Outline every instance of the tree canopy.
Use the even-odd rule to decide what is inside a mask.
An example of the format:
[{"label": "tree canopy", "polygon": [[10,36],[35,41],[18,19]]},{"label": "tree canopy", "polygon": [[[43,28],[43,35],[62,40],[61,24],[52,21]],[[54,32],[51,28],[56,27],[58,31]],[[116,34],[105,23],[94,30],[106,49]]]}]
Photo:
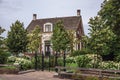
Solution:
[{"label": "tree canopy", "polygon": [[52,46],[54,51],[59,51],[57,52],[64,51],[68,48],[70,41],[67,31],[65,29],[62,21],[58,21],[55,25],[53,30],[52,41]]},{"label": "tree canopy", "polygon": [[41,40],[41,31],[39,26],[37,24],[34,29],[31,33],[28,34],[28,38],[29,42],[27,46],[28,50],[32,52],[37,51],[38,51],[38,47],[40,50]]},{"label": "tree canopy", "polygon": [[7,41],[7,45],[10,51],[16,54],[16,55],[20,52],[22,52],[26,51],[26,46],[28,42],[27,37],[27,31],[24,29],[23,24],[22,22],[21,24],[21,22],[17,20],[17,21],[10,26],[10,31],[8,32]]},{"label": "tree canopy", "polygon": [[93,53],[100,54],[100,55],[109,54],[110,53],[110,49],[109,45],[110,47],[109,43],[114,40],[115,36],[111,29],[110,28],[110,27],[105,25],[103,21],[102,21],[100,17],[96,16],[96,17],[90,19],[89,23],[90,29],[89,28],[90,32],[89,35],[90,33],[89,42],[88,40],[89,44],[88,42],[89,46],[90,50],[91,49]]},{"label": "tree canopy", "polygon": [[101,9],[98,13],[98,15],[100,15],[102,19],[106,24],[104,25],[109,26],[110,26],[110,28],[115,35],[116,35],[116,39],[109,44],[111,44],[110,49],[111,47],[111,53],[115,54],[116,55],[120,55],[117,53],[120,53],[120,0],[105,0],[102,5],[101,8]]},{"label": "tree canopy", "polygon": [[2,38],[1,34],[6,30],[4,29],[1,27],[0,26],[0,52],[3,50],[1,50],[3,43],[3,36]]},{"label": "tree canopy", "polygon": [[120,53],[120,4],[119,6],[120,2],[119,0],[106,0],[102,3],[101,8],[101,9],[98,13],[98,15],[93,18],[90,18],[89,24],[90,28],[89,30],[90,30],[89,36],[86,39],[87,44],[87,48],[91,49],[94,53],[97,53],[103,55],[111,54],[111,53],[115,55]]}]

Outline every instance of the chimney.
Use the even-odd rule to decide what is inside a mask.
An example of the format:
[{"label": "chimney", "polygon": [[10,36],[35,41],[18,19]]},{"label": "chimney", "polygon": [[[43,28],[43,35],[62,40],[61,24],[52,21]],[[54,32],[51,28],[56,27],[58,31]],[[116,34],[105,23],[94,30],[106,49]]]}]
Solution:
[{"label": "chimney", "polygon": [[81,12],[79,8],[77,11],[77,16],[81,16],[80,15]]},{"label": "chimney", "polygon": [[37,18],[37,14],[33,14],[33,20],[36,20]]}]

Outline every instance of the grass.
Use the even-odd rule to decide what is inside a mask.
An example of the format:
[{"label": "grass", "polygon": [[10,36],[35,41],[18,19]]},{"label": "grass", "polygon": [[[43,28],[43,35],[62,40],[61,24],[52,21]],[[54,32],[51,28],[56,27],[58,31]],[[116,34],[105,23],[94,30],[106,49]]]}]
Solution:
[{"label": "grass", "polygon": [[[79,67],[78,66],[76,63],[70,63],[66,64],[66,67],[71,67],[69,70],[68,68],[66,72],[70,73],[74,73],[75,72],[75,68]],[[71,70],[71,68],[72,68],[72,69]]]},{"label": "grass", "polygon": [[72,67],[75,68],[79,66],[75,63],[69,63],[65,65],[67,66],[65,67]]},{"label": "grass", "polygon": [[0,69],[16,69],[16,67],[14,66],[0,66]]}]

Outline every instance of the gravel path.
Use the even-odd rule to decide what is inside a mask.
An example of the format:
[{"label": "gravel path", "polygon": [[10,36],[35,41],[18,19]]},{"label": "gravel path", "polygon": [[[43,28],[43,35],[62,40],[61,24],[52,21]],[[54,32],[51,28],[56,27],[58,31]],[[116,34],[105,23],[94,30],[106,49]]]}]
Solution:
[{"label": "gravel path", "polygon": [[53,76],[57,74],[58,73],[53,72],[49,72],[45,71],[41,72],[43,71],[35,71],[37,72],[33,72],[22,74],[17,75],[7,74],[0,74],[0,80],[70,80],[68,79],[60,79],[56,77]]}]

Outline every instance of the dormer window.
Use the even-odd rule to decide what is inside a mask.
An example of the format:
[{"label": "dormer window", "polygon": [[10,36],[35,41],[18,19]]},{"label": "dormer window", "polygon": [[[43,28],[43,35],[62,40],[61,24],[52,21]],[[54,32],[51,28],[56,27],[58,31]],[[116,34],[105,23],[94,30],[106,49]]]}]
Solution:
[{"label": "dormer window", "polygon": [[44,26],[44,32],[52,32],[53,28],[52,27],[52,23],[45,23]]}]

